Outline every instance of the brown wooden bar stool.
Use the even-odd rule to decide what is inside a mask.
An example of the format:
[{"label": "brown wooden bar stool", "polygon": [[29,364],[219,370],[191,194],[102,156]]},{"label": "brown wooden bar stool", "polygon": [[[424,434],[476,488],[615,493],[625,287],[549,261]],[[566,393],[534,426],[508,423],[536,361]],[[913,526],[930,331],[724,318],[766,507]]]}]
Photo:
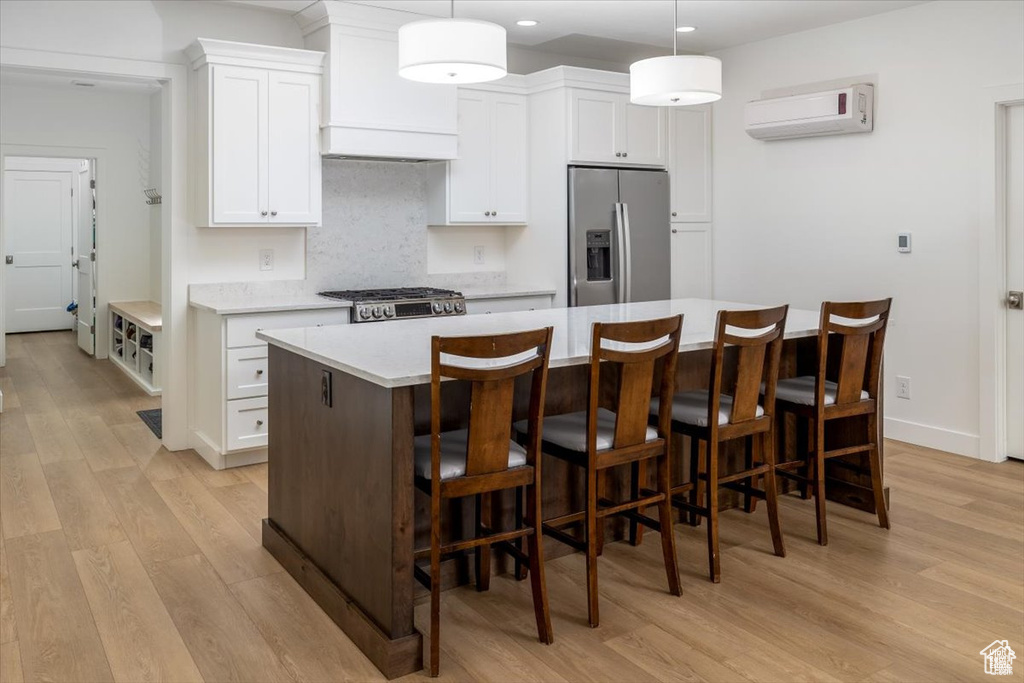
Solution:
[{"label": "brown wooden bar stool", "polygon": [[[878,396],[884,339],[891,303],[890,299],[868,302],[822,302],[818,338],[818,365],[816,374],[779,380],[777,394],[780,421],[788,411],[808,420],[810,435],[807,454],[801,459],[776,464],[779,474],[800,482],[806,499],[808,487],[812,489],[816,504],[818,544],[827,545],[827,530],[825,512],[825,459],[861,452],[869,453],[869,466],[877,516],[881,527],[890,528],[882,487],[882,475],[878,444]],[[826,451],[825,429],[827,421],[866,415],[867,442]]]},{"label": "brown wooden bar stool", "polygon": [[[439,675],[440,564],[443,556],[499,545],[519,562],[528,563],[539,641],[550,644],[553,640],[545,584],[541,537],[541,474],[540,443],[542,418],[553,327],[538,330],[495,336],[432,338],[431,405],[431,434],[414,439],[416,486],[431,496],[431,521],[430,548],[415,551],[415,559],[430,558],[429,576],[419,565],[414,567],[415,576],[431,590],[430,676]],[[476,496],[479,515],[479,495],[507,489],[515,489],[518,514],[524,486],[527,500],[524,528],[517,514],[515,530],[498,532],[477,521],[478,537],[441,544],[441,500]],[[441,395],[442,377],[471,382],[470,412],[467,428],[441,433]],[[516,379],[532,372],[528,419],[524,421],[524,447],[510,440]],[[467,361],[466,365],[453,365],[441,359],[442,354]],[[525,536],[528,540],[528,555],[523,555],[518,545]],[[478,573],[478,586],[487,582]]]},{"label": "brown wooden bar stool", "polygon": [[[774,462],[773,418],[775,393],[788,305],[770,309],[718,312],[710,375],[710,390],[688,391],[675,395],[672,400],[671,423],[674,432],[691,438],[691,477],[689,482],[673,487],[673,503],[691,514],[691,525],[699,516],[708,518],[709,576],[717,584],[721,576],[718,529],[718,488],[723,487],[743,492],[747,511],[752,510],[754,497],[766,500],[774,552],[781,557],[786,556],[779,519]],[[747,438],[747,460],[743,471],[725,474],[719,473],[719,444],[738,438]],[[726,344],[737,347],[735,358],[735,379],[731,393],[722,393],[726,375]],[[660,402],[651,400],[651,414],[660,414]],[[764,489],[755,488],[756,481],[763,475],[765,480]],[[759,400],[762,380],[765,386],[764,401]],[[743,330],[749,334],[731,333],[728,328]]]},{"label": "brown wooden bar stool", "polygon": [[[621,323],[594,323],[590,361],[589,402],[587,411],[547,417],[544,422],[543,452],[583,468],[586,473],[586,510],[544,521],[543,532],[586,554],[589,625],[594,628],[599,625],[597,562],[600,540],[599,527],[608,516],[618,515],[660,531],[670,593],[681,596],[672,525],[669,460],[670,414],[667,409],[661,413],[657,428],[648,427],[649,405],[659,365],[662,373],[658,395],[667,401],[673,393],[682,322],[682,315],[656,320]],[[633,493],[629,500],[617,502],[599,498],[598,475],[610,468],[632,462]],[[601,370],[610,371],[617,368],[617,390],[606,402],[614,411],[601,406]],[[649,459],[657,459],[657,491],[642,489],[640,484],[646,479],[644,466]],[[578,539],[562,530],[564,526],[584,525],[583,539]],[[641,514],[643,507],[657,505],[660,513],[657,521]],[[521,437],[529,433],[527,425],[518,421],[516,428]],[[642,345],[642,350],[625,350],[628,345]]]}]

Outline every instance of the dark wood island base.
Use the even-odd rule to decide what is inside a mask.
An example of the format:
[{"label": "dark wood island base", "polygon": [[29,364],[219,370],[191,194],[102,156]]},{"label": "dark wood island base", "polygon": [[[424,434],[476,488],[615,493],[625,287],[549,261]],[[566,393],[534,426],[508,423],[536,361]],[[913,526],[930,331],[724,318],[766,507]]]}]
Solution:
[{"label": "dark wood island base", "polygon": [[[429,520],[426,497],[417,493],[413,479],[413,436],[429,432],[429,385],[383,386],[271,343],[269,351],[270,388],[269,395],[269,518],[263,522],[263,545],[388,679],[419,670],[423,663],[422,635],[414,627],[413,547],[426,546]],[[855,454],[828,462],[828,499],[869,512],[875,509],[865,455]],[[543,488],[544,515],[548,517],[583,508],[582,482],[555,459],[545,459]],[[546,413],[552,415],[584,409],[587,396],[587,367],[581,364],[551,368]],[[812,374],[817,360],[814,336],[803,336],[785,341],[780,377]],[[707,388],[710,359],[709,350],[682,351],[678,364],[677,390]],[[829,448],[851,440],[862,441],[866,423],[853,418],[837,428],[830,425]],[[446,387],[444,416],[464,415],[468,392],[454,383]],[[473,562],[450,562],[443,577],[446,587],[472,580]],[[474,519],[471,499],[452,510],[453,527],[443,533],[470,529]],[[789,419],[786,425],[786,452],[779,459],[792,458],[806,430]],[[688,470],[688,444],[677,436],[672,466],[677,480]],[[511,524],[513,500],[493,497],[495,519]],[[744,461],[741,443],[723,454],[725,467]],[[628,478],[609,475],[610,498],[627,487]],[[565,545],[550,543],[544,547],[549,559],[569,552]],[[608,524],[607,540],[623,538],[625,525]],[[331,406],[321,395],[325,372],[331,385]],[[738,497],[723,490],[722,507],[735,507]],[[497,573],[508,569],[502,557],[491,563]],[[445,430],[465,426],[453,423],[442,425]],[[808,502],[807,514],[813,516],[813,504]]]}]

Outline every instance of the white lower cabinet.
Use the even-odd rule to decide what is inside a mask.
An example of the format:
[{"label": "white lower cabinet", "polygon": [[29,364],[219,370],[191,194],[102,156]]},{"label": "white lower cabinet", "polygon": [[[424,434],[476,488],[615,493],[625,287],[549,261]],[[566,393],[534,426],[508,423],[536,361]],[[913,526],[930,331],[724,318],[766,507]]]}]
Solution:
[{"label": "white lower cabinet", "polygon": [[466,304],[467,314],[484,314],[514,312],[551,308],[552,299],[551,295],[529,295],[523,296],[501,298],[467,299]]},{"label": "white lower cabinet", "polygon": [[682,298],[712,298],[712,236],[710,224],[674,224],[671,231],[671,295],[673,299]]},{"label": "white lower cabinet", "polygon": [[256,337],[257,331],[342,324],[349,323],[349,309],[340,308],[252,314],[220,315],[205,310],[193,309],[194,319],[191,326],[190,353],[194,359],[190,384],[190,444],[215,470],[266,461],[269,427],[268,410],[269,354],[267,344]]}]

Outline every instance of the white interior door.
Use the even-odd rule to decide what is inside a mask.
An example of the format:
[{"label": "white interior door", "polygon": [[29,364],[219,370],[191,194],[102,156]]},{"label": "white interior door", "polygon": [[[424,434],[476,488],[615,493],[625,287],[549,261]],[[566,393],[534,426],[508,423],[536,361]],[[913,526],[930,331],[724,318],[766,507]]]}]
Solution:
[{"label": "white interior door", "polygon": [[95,320],[94,205],[94,194],[91,186],[92,174],[91,163],[77,174],[76,201],[77,199],[76,251],[78,314],[77,338],[79,347],[91,356],[95,354]]},{"label": "white interior door", "polygon": [[72,298],[73,197],[72,192],[73,174],[68,172],[18,171],[4,171],[4,220],[6,236],[6,252],[4,256],[7,333],[72,329],[72,316],[66,309]]},{"label": "white interior door", "polygon": [[[1007,107],[1006,134],[1006,265],[1008,300],[1012,291],[1024,292],[1024,104]],[[1024,310],[1008,308],[1007,314],[1006,365],[1007,371],[1006,394],[1007,456],[1024,460]]]}]

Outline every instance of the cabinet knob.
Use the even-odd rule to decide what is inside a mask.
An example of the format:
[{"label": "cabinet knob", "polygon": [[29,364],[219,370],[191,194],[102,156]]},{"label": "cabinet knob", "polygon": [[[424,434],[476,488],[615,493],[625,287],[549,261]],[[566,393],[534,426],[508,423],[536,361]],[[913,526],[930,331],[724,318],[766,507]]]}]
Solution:
[{"label": "cabinet knob", "polygon": [[620,152],[616,152],[616,157],[621,157],[624,155]]},{"label": "cabinet knob", "polygon": [[677,216],[677,212],[673,211],[671,214],[672,217],[676,217]]},{"label": "cabinet knob", "polygon": [[257,369],[256,371],[256,375],[261,377],[264,372],[264,370],[262,369]]},{"label": "cabinet knob", "polygon": [[674,234],[678,233],[678,229],[674,228],[672,228],[671,232]]},{"label": "cabinet knob", "polygon": [[271,211],[271,216],[277,216],[278,214],[278,212],[276,211]]},{"label": "cabinet knob", "polygon": [[485,211],[485,216],[490,216],[491,214],[491,212],[489,211]]},{"label": "cabinet knob", "polygon": [[256,425],[257,427],[261,427],[264,423],[263,420],[258,420],[260,419],[256,420]]},{"label": "cabinet knob", "polygon": [[268,215],[268,211],[263,210],[265,211],[261,211],[261,216],[265,217]]},{"label": "cabinet knob", "polygon": [[624,157],[628,157],[628,152],[623,152],[622,155]]},{"label": "cabinet knob", "polygon": [[491,214],[493,216],[497,216],[497,211],[492,211]]}]

